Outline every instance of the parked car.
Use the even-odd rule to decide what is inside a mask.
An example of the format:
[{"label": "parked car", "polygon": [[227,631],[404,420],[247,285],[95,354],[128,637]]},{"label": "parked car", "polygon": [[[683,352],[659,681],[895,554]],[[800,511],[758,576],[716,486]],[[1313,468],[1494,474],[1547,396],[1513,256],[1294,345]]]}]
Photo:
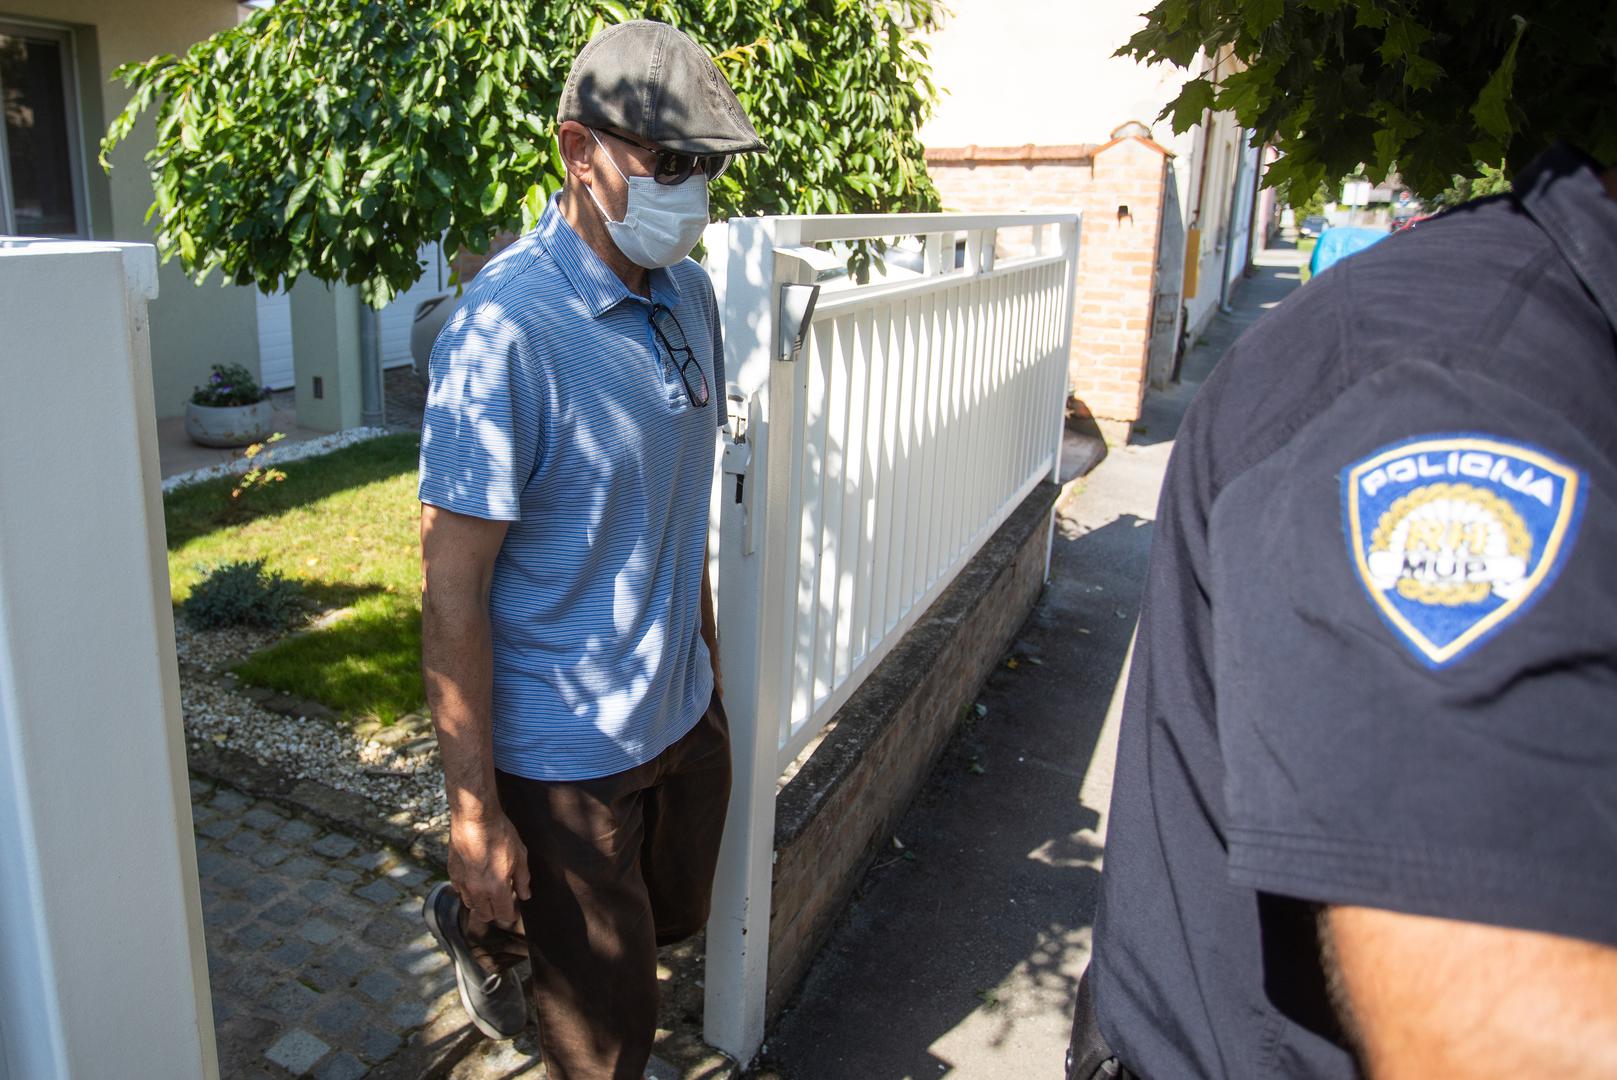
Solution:
[{"label": "parked car", "polygon": [[1328,220],[1322,215],[1311,215],[1304,218],[1299,227],[1300,235],[1306,237],[1318,237],[1329,228]]},{"label": "parked car", "polygon": [[437,337],[456,306],[454,292],[443,292],[418,303],[413,319],[410,335],[410,347],[414,372],[423,383],[427,381],[430,354]]}]

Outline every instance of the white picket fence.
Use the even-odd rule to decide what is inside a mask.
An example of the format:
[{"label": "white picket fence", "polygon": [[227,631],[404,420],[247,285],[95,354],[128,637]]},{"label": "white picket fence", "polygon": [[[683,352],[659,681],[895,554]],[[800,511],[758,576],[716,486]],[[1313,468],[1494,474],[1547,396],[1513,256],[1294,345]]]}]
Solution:
[{"label": "white picket fence", "polygon": [[[1021,501],[1058,469],[1074,300],[1079,218],[1076,214],[937,215],[742,218],[708,230],[709,266],[722,307],[732,421],[714,494],[713,545],[726,705],[731,722],[735,778],[707,937],[705,1033],[709,1042],[746,1062],[763,1040],[775,795],[780,775]],[[907,272],[895,266],[862,286],[835,274],[852,240],[922,238]],[[820,281],[822,291],[800,338],[782,319],[787,291]],[[998,248],[1027,253],[996,258]]]}]

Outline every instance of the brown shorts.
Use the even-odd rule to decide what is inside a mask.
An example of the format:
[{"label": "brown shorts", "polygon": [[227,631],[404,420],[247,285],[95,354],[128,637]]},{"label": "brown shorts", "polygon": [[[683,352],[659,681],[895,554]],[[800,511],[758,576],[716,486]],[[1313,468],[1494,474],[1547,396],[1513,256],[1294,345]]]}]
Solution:
[{"label": "brown shorts", "polygon": [[532,962],[534,998],[549,1075],[558,1080],[640,1080],[650,1056],[658,1011],[656,947],[684,939],[704,928],[729,795],[731,768],[727,719],[716,695],[694,728],[651,762],[611,776],[581,781],[545,782],[497,772],[499,800],[527,849],[532,897],[520,904],[523,926],[512,931],[469,917],[466,938],[490,968],[506,968],[526,956]]}]

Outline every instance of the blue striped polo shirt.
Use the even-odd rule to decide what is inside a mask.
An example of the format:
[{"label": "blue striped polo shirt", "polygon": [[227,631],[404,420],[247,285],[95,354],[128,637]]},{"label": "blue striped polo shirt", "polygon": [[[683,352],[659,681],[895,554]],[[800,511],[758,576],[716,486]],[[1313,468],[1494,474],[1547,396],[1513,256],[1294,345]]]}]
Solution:
[{"label": "blue striped polo shirt", "polygon": [[671,310],[710,388],[708,405],[694,408],[678,372],[656,344],[649,301],[632,293],[566,222],[553,198],[535,230],[501,253],[478,275],[433,347],[421,445],[419,499],[432,507],[511,523],[494,566],[489,603],[493,644],[493,751],[497,769],[537,780],[577,780],[610,775],[649,761],[691,729],[707,708],[713,685],[709,652],[700,635],[700,597],[717,426],[724,424],[724,376],[718,311],[706,272],[692,259],[650,274],[652,300]]}]

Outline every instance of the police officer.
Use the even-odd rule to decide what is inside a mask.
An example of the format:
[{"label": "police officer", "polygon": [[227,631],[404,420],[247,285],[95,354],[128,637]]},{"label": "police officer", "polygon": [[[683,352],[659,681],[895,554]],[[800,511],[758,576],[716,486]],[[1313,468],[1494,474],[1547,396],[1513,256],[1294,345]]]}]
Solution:
[{"label": "police officer", "polygon": [[1617,174],[1560,145],[1522,172],[1512,193],[1468,204],[1392,237],[1323,274],[1250,330],[1221,362],[1185,419],[1164,486],[1122,730],[1093,960],[1080,994],[1071,1072],[1078,1077],[1617,1076],[1617,454]]}]

